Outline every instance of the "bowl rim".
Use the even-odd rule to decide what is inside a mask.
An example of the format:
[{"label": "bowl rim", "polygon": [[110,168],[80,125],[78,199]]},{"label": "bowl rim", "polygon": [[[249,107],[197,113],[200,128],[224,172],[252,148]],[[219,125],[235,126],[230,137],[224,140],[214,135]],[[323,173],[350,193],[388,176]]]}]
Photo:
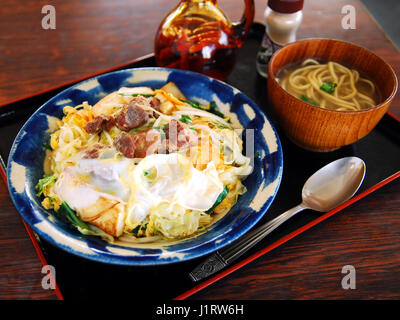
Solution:
[{"label": "bowl rim", "polygon": [[[199,73],[186,70],[158,67],[138,67],[112,71],[91,77],[76,83],[64,89],[44,102],[25,122],[14,139],[7,162],[7,181],[9,193],[15,208],[26,223],[43,238],[58,248],[70,254],[93,261],[113,265],[138,266],[151,266],[164,265],[186,261],[201,257],[222,248],[236,240],[254,227],[266,213],[275,199],[281,184],[283,173],[283,150],[280,138],[275,127],[260,106],[244,93],[235,87],[220,80]],[[69,239],[67,244],[61,243],[42,230],[38,229],[36,225],[31,223],[30,219],[26,220],[20,210],[14,194],[10,188],[13,184],[10,178],[12,157],[18,144],[23,137],[21,134],[34,117],[38,115],[41,111],[48,103],[53,102],[66,91],[70,90],[84,83],[106,75],[135,71],[162,71],[194,74],[203,78],[207,78],[211,81],[216,81],[244,95],[249,102],[251,107],[256,109],[263,114],[270,127],[276,139],[278,158],[276,179],[278,180],[275,189],[272,193],[265,201],[259,210],[255,210],[258,214],[251,222],[247,221],[242,222],[246,225],[237,232],[233,234],[225,241],[221,243],[215,243],[212,248],[208,247],[203,248],[197,253],[189,252],[181,258],[172,256],[167,259],[161,259],[157,258],[162,254],[149,258],[147,255],[145,260],[135,259],[135,256],[119,254],[114,254],[107,256],[106,252],[101,253],[95,248],[96,254],[88,254],[80,250],[73,244],[74,236],[62,230],[62,233]],[[28,205],[31,211],[36,212],[35,206],[28,198],[28,202],[23,202]],[[195,251],[202,246],[194,246]],[[38,209],[44,210],[42,206],[38,206]],[[59,227],[52,225],[57,231]],[[82,241],[86,241],[84,236]],[[211,244],[211,240],[206,242]],[[192,249],[184,249],[186,251]],[[231,232],[230,229],[227,233]]]},{"label": "bowl rim", "polygon": [[[312,37],[298,40],[290,43],[284,46],[275,52],[272,56],[269,62],[268,67],[268,79],[271,79],[270,75],[274,75],[271,80],[288,96],[298,101],[302,104],[316,109],[338,114],[353,114],[353,115],[371,112],[371,111],[379,109],[383,107],[388,103],[392,101],[396,94],[398,89],[398,79],[391,65],[378,55],[374,52],[368,49],[363,46],[348,41],[330,38],[316,37]],[[383,62],[390,72],[394,81],[394,86],[389,96],[383,101],[374,107],[362,110],[350,110],[352,111],[329,109],[323,108],[319,106],[315,106],[309,103],[305,102],[298,98],[294,96],[281,87],[272,71],[273,63],[276,58],[279,54],[283,54],[285,49],[292,46],[309,42],[313,42],[314,41],[325,41],[345,43],[365,50]]]}]

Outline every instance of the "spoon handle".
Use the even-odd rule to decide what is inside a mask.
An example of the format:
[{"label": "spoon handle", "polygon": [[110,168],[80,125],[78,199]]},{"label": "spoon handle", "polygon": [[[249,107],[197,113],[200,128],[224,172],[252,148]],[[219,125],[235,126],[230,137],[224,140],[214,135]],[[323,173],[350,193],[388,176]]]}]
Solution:
[{"label": "spoon handle", "polygon": [[300,204],[282,214],[251,232],[232,244],[221,250],[217,251],[206,260],[197,266],[189,275],[192,280],[196,282],[217,272],[227,266],[246,252],[266,236],[286,221],[302,210],[307,208],[301,204]]}]

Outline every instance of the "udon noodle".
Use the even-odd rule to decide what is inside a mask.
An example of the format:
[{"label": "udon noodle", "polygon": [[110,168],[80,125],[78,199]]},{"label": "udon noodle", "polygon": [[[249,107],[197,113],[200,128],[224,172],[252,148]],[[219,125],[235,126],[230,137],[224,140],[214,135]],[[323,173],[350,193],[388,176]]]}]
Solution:
[{"label": "udon noodle", "polygon": [[304,101],[323,108],[344,111],[356,111],[371,108],[376,106],[377,96],[375,85],[371,81],[360,76],[356,70],[350,69],[338,63],[334,62],[320,63],[314,59],[307,59],[300,64],[293,67],[283,69],[277,76],[278,81],[285,90]]}]

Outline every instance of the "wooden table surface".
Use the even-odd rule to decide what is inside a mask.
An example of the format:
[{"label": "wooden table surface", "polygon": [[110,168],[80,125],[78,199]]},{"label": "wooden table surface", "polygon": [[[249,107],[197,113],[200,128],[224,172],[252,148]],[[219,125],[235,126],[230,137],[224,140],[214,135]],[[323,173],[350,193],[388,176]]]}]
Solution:
[{"label": "wooden table surface", "polygon": [[[192,299],[325,299],[329,298],[360,299],[380,298],[387,299],[400,298],[400,181],[396,180],[308,231],[193,296]],[[0,105],[46,89],[53,86],[80,78],[132,60],[152,52],[154,34],[159,22],[178,1],[162,0],[141,1],[139,6],[134,0],[87,0],[51,1],[56,9],[56,30],[42,30],[41,25],[41,9],[48,1],[26,1],[23,5],[17,0],[3,0],[0,16]],[[54,291],[41,289],[42,266],[22,222],[9,197],[6,185],[0,179],[0,299],[57,299]],[[400,72],[400,54],[358,0],[306,0],[303,22],[298,32],[298,38],[315,37],[327,37],[347,40],[369,48],[391,64],[398,76]],[[356,10],[356,30],[344,30],[341,26],[341,10],[344,5],[352,5]],[[341,286],[343,265],[353,265],[356,269],[356,290],[344,290]],[[242,8],[241,1],[219,0],[220,5],[233,20],[240,18]],[[266,0],[256,0],[256,20],[261,22]],[[398,93],[389,111],[400,118],[400,97]]]}]

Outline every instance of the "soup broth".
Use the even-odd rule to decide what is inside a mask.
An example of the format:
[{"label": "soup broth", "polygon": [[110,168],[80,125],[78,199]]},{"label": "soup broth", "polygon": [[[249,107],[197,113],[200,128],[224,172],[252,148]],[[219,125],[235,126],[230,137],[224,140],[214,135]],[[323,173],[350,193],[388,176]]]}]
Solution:
[{"label": "soup broth", "polygon": [[379,94],[377,89],[373,82],[359,75],[358,71],[346,67],[338,63],[334,62],[321,63],[314,59],[307,59],[301,63],[287,66],[280,70],[277,75],[277,80],[284,89],[292,95],[304,101],[313,105],[328,109],[342,111],[352,111],[363,110],[375,107],[380,100]]}]

